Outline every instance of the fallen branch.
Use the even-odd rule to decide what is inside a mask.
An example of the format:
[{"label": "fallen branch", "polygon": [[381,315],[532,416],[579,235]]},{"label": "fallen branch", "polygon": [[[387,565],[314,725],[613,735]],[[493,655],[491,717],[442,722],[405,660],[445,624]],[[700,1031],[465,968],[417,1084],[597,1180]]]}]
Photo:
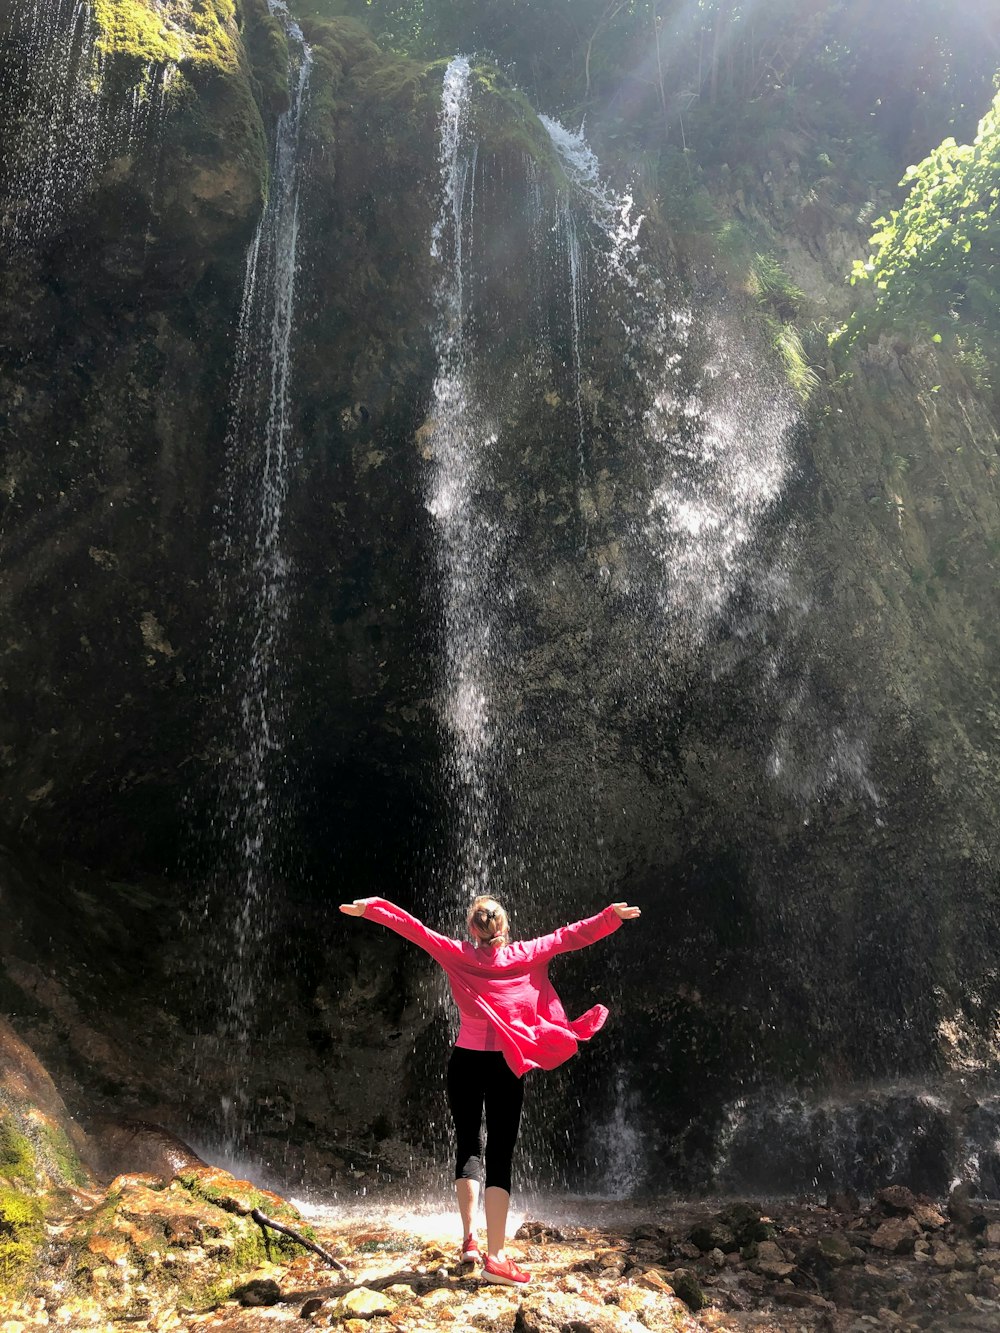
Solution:
[{"label": "fallen branch", "polygon": [[263,1214],[259,1209],[254,1208],[250,1211],[250,1215],[262,1229],[270,1228],[289,1237],[305,1248],[314,1253],[330,1266],[338,1270],[346,1276],[348,1271],[345,1266],[329,1252],[286,1225],[277,1222]]}]

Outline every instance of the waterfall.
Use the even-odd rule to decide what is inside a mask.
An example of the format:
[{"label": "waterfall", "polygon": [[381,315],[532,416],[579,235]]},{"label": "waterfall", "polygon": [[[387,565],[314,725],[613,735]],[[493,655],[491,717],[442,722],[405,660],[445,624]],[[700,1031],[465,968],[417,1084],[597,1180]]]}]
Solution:
[{"label": "waterfall", "polygon": [[441,596],[441,632],[443,663],[439,688],[441,712],[451,740],[447,779],[454,818],[453,843],[460,903],[490,890],[494,858],[490,781],[497,741],[492,705],[493,600],[497,594],[498,527],[479,500],[485,472],[497,435],[477,394],[467,361],[466,294],[477,156],[467,142],[471,66],[465,57],[455,57],[447,68],[443,83],[439,159],[442,206],[433,228],[431,251],[440,266],[435,295],[437,315],[435,346],[437,361],[426,446],[430,456],[426,504],[436,526]]},{"label": "waterfall", "polygon": [[5,104],[5,138],[0,185],[0,235],[8,252],[18,252],[37,244],[65,223],[103,166],[115,155],[142,156],[137,168],[156,171],[167,108],[167,95],[177,68],[171,63],[148,62],[135,77],[133,84],[110,96],[91,6],[84,0],[29,0],[10,9],[5,25],[0,27],[0,94]]},{"label": "waterfall", "polygon": [[232,1095],[224,1110],[226,1146],[234,1150],[246,1128],[251,1038],[266,966],[276,842],[284,806],[282,762],[286,728],[285,690],[287,673],[282,654],[283,628],[289,607],[288,564],[281,543],[289,479],[291,349],[295,323],[302,119],[308,93],[312,54],[282,0],[269,0],[270,11],[281,22],[289,43],[290,106],[278,119],[272,147],[269,196],[247,254],[237,339],[222,524],[217,655],[230,730],[222,773],[217,831],[226,863],[216,887],[227,919],[221,975],[226,1012],[221,1035],[232,1076]]},{"label": "waterfall", "polygon": [[[820,701],[807,664],[791,669],[786,649],[813,608],[798,586],[794,541],[785,539],[770,554],[760,539],[786,489],[792,473],[792,441],[799,417],[794,398],[744,326],[715,303],[672,299],[663,278],[644,257],[631,192],[614,190],[601,176],[599,162],[583,136],[541,116],[570,185],[560,210],[570,261],[570,283],[577,398],[580,402],[582,321],[585,303],[578,291],[581,241],[587,239],[596,252],[590,271],[611,290],[630,352],[626,366],[635,398],[645,404],[635,445],[645,482],[632,518],[622,524],[623,567],[615,572],[621,612],[649,625],[653,637],[634,658],[700,656],[710,636],[722,629],[743,646],[734,659],[753,648],[759,658],[758,683],[761,698],[777,716],[765,770],[768,777],[803,805],[839,785],[877,807],[880,799],[868,774],[865,726],[849,700],[834,714]],[[578,407],[581,459],[585,450],[583,416]],[[750,612],[734,611],[738,595]]]},{"label": "waterfall", "polygon": [[57,227],[87,186],[102,155],[105,136],[101,105],[101,69],[96,50],[96,34],[90,6],[85,0],[30,0],[10,10],[2,40],[4,54],[0,64],[0,93],[6,105],[3,200],[0,231],[8,248],[15,249],[31,244]]}]

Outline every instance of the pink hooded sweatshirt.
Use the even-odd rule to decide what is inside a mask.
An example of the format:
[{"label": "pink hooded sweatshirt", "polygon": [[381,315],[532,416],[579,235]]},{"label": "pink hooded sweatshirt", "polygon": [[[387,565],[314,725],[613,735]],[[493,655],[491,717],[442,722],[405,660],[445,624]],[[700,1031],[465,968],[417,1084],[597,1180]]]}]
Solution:
[{"label": "pink hooded sweatshirt", "polygon": [[579,1041],[590,1039],[605,1023],[609,1011],[598,1003],[573,1022],[568,1019],[548,975],[548,963],[555,955],[588,946],[617,930],[622,923],[611,905],[594,917],[560,928],[546,936],[493,948],[481,947],[438,934],[399,907],[379,897],[365,900],[365,918],[386,926],[425,950],[446,971],[454,999],[464,1019],[487,1020],[496,1034],[499,1047],[512,1070],[519,1076],[534,1068],[553,1069],[576,1053]]}]

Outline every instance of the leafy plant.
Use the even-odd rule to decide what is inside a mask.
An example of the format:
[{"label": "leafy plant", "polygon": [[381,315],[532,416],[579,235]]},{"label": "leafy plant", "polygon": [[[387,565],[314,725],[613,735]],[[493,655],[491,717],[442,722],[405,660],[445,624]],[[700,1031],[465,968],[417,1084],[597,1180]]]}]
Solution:
[{"label": "leafy plant", "polygon": [[880,326],[904,320],[917,325],[937,341],[958,332],[965,357],[973,364],[983,364],[980,342],[1000,343],[1000,93],[996,95],[971,144],[959,145],[950,137],[920,163],[908,169],[901,184],[909,189],[902,206],[876,222],[868,260],[856,260],[848,280],[875,293],[874,311],[857,313],[844,330],[849,340],[878,332]]}]

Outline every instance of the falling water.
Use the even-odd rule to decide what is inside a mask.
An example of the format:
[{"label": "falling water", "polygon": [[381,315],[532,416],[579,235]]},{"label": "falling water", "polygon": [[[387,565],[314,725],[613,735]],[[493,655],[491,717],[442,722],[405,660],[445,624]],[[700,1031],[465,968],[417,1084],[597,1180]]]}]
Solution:
[{"label": "falling water", "polygon": [[435,339],[437,361],[427,443],[431,459],[426,504],[435,522],[440,573],[443,664],[440,691],[442,711],[451,741],[448,777],[454,817],[453,842],[460,903],[490,890],[494,858],[489,780],[497,738],[491,709],[493,688],[491,659],[494,631],[490,609],[496,593],[497,525],[480,500],[485,470],[497,436],[483,404],[478,399],[468,364],[466,290],[470,248],[476,154],[467,142],[471,68],[464,57],[450,62],[444,78],[440,131],[441,208],[432,232],[432,254],[441,264],[436,290],[437,321]]},{"label": "falling water", "polygon": [[0,95],[11,107],[5,128],[3,200],[0,230],[10,248],[29,244],[56,227],[85,189],[102,154],[105,136],[101,112],[101,71],[96,50],[96,33],[89,4],[82,0],[32,0],[11,10],[2,36],[4,53],[0,66]]},{"label": "falling water", "polygon": [[110,93],[92,11],[86,0],[31,0],[10,10],[5,28],[0,29],[0,94],[7,107],[0,187],[0,235],[8,252],[22,252],[53,233],[69,218],[101,170],[115,155],[132,157],[138,172],[157,172],[170,88],[177,69],[173,63],[148,62],[129,85]]},{"label": "falling water", "polygon": [[[766,774],[797,801],[806,804],[837,785],[877,806],[880,799],[869,777],[864,724],[853,701],[845,701],[836,717],[820,701],[807,664],[791,673],[783,641],[798,634],[813,604],[797,587],[795,545],[787,539],[770,555],[760,538],[789,482],[798,412],[792,395],[738,321],[718,305],[706,310],[670,297],[661,275],[647,263],[639,240],[642,218],[634,219],[632,194],[616,191],[602,179],[598,161],[582,136],[543,116],[572,190],[561,210],[568,241],[577,397],[580,402],[580,318],[585,305],[577,292],[581,224],[573,221],[578,210],[586,221],[585,235],[601,257],[591,268],[612,290],[630,351],[627,362],[635,399],[646,403],[635,448],[646,485],[636,518],[621,533],[625,566],[615,575],[623,612],[649,623],[654,637],[649,656],[699,655],[711,633],[724,625],[745,654],[752,645],[759,658],[759,690],[778,717],[766,765]],[[752,608],[734,619],[737,594]]]},{"label": "falling water", "polygon": [[232,1075],[232,1094],[224,1109],[226,1145],[234,1151],[246,1126],[250,1043],[265,970],[275,840],[282,808],[282,747],[285,737],[285,671],[280,650],[288,603],[288,565],[282,546],[282,526],[288,490],[291,349],[294,328],[299,212],[301,126],[313,57],[300,29],[280,0],[268,0],[289,39],[290,106],[277,121],[272,152],[269,197],[247,254],[234,374],[220,573],[222,606],[219,655],[232,732],[221,784],[220,819],[223,854],[230,859],[218,884],[228,922],[221,970],[226,1010],[221,1036]]}]

